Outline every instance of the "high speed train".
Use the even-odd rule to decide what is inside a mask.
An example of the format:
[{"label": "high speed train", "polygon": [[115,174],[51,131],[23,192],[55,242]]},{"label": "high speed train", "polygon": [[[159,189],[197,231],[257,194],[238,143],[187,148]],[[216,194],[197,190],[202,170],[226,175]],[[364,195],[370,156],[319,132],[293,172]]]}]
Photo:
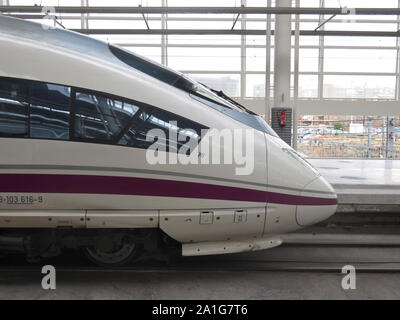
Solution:
[{"label": "high speed train", "polygon": [[[119,266],[139,257],[145,252],[153,252],[169,247],[177,248],[183,256],[209,255],[253,251],[276,247],[282,243],[280,235],[323,221],[332,215],[337,207],[337,196],[327,181],[307,162],[277,136],[264,120],[225,95],[192,80],[182,74],[118,47],[80,34],[0,15],[0,253],[22,252],[32,261],[60,254],[64,248],[82,249],[93,262],[105,266]],[[224,132],[252,132],[251,140],[251,169],[243,175],[237,162],[228,160],[229,153],[235,160],[243,156],[244,145],[233,148],[222,140],[209,140],[211,132]],[[176,160],[177,154],[201,161],[157,163],[149,162],[149,151],[156,141],[159,148],[153,149],[153,155]],[[207,147],[227,157],[228,161],[203,161]],[[196,142],[191,149],[187,147],[188,141]],[[173,140],[171,132],[180,138]]]}]

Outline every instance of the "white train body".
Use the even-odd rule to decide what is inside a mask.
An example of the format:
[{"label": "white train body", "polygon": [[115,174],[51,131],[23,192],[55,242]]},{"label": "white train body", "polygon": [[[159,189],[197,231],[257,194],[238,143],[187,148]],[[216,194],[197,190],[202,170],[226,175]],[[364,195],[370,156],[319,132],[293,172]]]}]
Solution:
[{"label": "white train body", "polygon": [[[7,127],[2,131],[2,103],[9,103],[0,97],[0,230],[29,228],[126,229],[159,228],[172,238],[183,244],[183,254],[188,255],[244,251],[271,247],[280,243],[278,235],[325,220],[336,211],[337,198],[332,188],[319,174],[280,139],[264,131],[254,130],[254,170],[250,175],[236,176],[237,164],[178,164],[152,165],[146,159],[147,149],[74,138],[74,131],[69,129],[70,137],[48,138],[36,129],[38,137],[13,135],[7,135]],[[111,52],[108,45],[93,39],[63,30],[44,30],[40,25],[0,16],[0,82],[26,80],[30,91],[27,103],[31,107],[35,85],[51,84],[68,87],[76,102],[80,95],[90,94],[108,97],[121,101],[153,108],[192,122],[206,129],[252,129],[249,125],[194,98],[191,94],[127,65]],[[36,121],[36,116],[28,113],[28,121]],[[72,119],[69,124],[76,130],[77,120]],[[198,148],[207,140],[203,136]],[[71,109],[69,116],[74,117]],[[221,143],[221,154],[224,147]]]}]

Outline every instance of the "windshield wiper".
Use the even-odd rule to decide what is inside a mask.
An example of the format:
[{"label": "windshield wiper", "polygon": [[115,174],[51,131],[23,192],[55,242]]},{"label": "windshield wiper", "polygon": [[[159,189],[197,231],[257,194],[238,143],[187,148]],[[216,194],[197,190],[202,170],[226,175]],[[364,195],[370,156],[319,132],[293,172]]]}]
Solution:
[{"label": "windshield wiper", "polygon": [[201,84],[211,91],[216,94],[220,97],[229,102],[233,104],[242,110],[248,113],[254,115],[258,115],[248,109],[244,106],[239,103],[227,95],[221,90],[216,90],[202,83],[199,84]]},{"label": "windshield wiper", "polygon": [[232,103],[244,111],[250,114],[255,115],[257,114],[253,112],[230,97],[225,94],[222,90],[219,90],[211,89],[212,91],[222,98]]}]

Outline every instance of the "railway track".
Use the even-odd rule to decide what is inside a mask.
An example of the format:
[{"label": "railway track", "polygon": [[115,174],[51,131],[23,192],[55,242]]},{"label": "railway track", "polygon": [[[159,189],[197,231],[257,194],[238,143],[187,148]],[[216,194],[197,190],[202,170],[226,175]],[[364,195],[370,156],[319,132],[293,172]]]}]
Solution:
[{"label": "railway track", "polygon": [[[359,262],[355,263],[347,262],[296,262],[278,261],[258,263],[249,263],[246,261],[237,261],[236,263],[227,265],[216,264],[200,267],[192,265],[183,264],[170,266],[135,266],[120,268],[101,268],[89,266],[87,267],[55,266],[58,274],[73,273],[77,274],[92,273],[100,274],[113,273],[127,274],[132,273],[195,273],[240,272],[320,272],[341,273],[344,266],[349,265],[354,266],[357,272],[370,273],[400,273],[400,262]],[[3,275],[8,274],[41,274],[41,267],[35,266],[1,266],[0,271]]]},{"label": "railway track", "polygon": [[285,236],[284,245],[274,249],[256,252],[231,255],[196,257],[181,257],[173,256],[170,260],[150,258],[122,268],[104,268],[94,267],[81,256],[72,254],[65,254],[59,258],[44,260],[36,264],[27,264],[22,257],[15,257],[0,259],[0,274],[13,273],[39,273],[42,266],[46,264],[54,265],[59,273],[111,273],[115,272],[124,273],[142,273],[195,272],[199,273],[212,272],[256,272],[279,271],[318,272],[328,272],[341,273],[343,266],[348,265],[354,266],[358,272],[400,272],[400,236],[394,235],[354,235],[332,234],[293,234]]}]

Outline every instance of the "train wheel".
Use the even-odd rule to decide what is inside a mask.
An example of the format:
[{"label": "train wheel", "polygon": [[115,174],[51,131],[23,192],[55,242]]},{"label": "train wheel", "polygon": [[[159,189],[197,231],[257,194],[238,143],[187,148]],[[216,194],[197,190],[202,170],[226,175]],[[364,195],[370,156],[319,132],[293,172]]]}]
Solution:
[{"label": "train wheel", "polygon": [[104,267],[119,267],[129,263],[135,258],[140,257],[140,248],[129,235],[119,234],[115,234],[113,235],[103,236],[99,238],[95,246],[88,247],[84,248],[85,253],[88,258],[97,265]]}]

